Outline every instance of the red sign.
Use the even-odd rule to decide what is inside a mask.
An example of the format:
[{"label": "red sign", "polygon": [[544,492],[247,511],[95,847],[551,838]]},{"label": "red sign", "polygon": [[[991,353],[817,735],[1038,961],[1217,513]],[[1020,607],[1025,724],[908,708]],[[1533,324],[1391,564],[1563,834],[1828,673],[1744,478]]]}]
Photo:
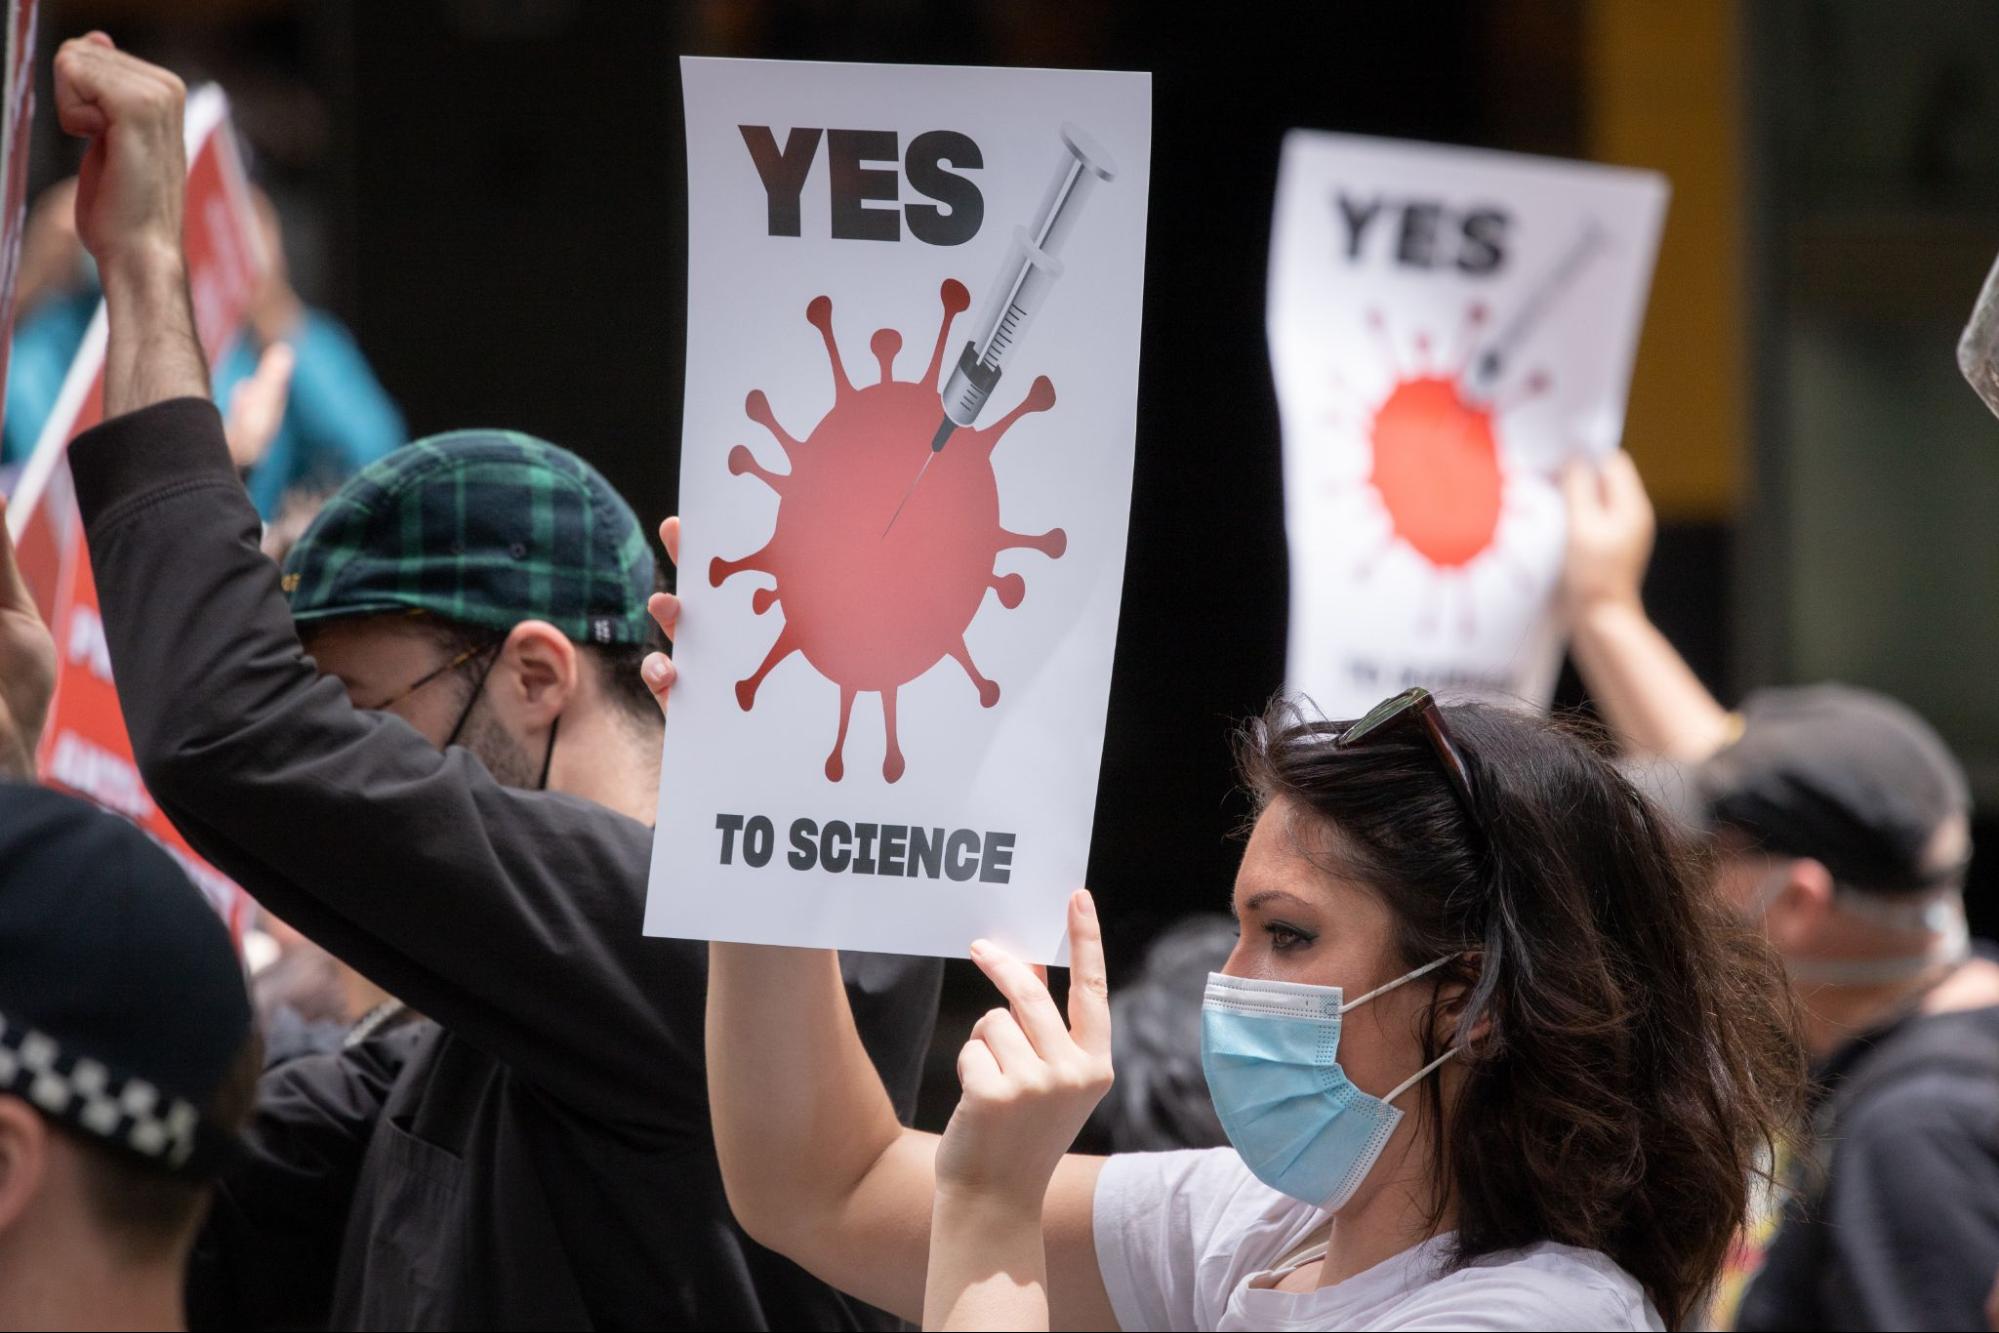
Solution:
[{"label": "red sign", "polygon": [[[115,691],[94,579],[64,455],[70,439],[102,421],[106,316],[101,302],[9,508],[16,523],[21,569],[51,625],[58,648],[57,687],[37,757],[40,777],[134,820],[174,855],[237,932],[246,901],[236,886],[196,856],[151,799],[140,777]],[[219,88],[204,87],[190,96],[186,115],[189,166],[184,239],[197,330],[205,355],[214,363],[238,336],[245,322],[264,266],[261,236]]]},{"label": "red sign", "polygon": [[58,690],[36,759],[44,783],[69,790],[136,822],[174,857],[229,925],[233,936],[240,938],[246,899],[233,883],[199,858],[154,803],[140,779],[114,686],[92,570],[80,535],[72,542],[57,599],[59,610],[52,627],[58,649]]}]

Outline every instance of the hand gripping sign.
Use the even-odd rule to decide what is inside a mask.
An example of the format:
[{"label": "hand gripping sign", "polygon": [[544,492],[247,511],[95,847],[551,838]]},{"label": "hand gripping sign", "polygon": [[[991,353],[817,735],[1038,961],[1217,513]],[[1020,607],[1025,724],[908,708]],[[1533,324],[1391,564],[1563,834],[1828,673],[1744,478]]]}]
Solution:
[{"label": "hand gripping sign", "polygon": [[689,336],[681,471],[683,611],[646,927],[653,935],[955,955],[983,934],[1038,960],[1058,960],[1068,895],[1083,882],[1102,744],[1130,502],[1149,151],[1149,77],[1141,74],[733,61],[683,59],[689,166]]},{"label": "hand gripping sign", "polygon": [[[199,859],[150,798],[139,776],[112,679],[94,581],[64,453],[70,440],[102,420],[106,317],[101,301],[7,512],[17,531],[23,573],[47,615],[58,649],[57,687],[37,757],[41,778],[131,818],[171,852],[235,931],[240,928],[244,899],[235,885]],[[204,353],[213,365],[242,330],[264,265],[262,242],[220,89],[207,85],[190,94],[185,115],[188,167],[184,241],[197,328]]]},{"label": "hand gripping sign", "polygon": [[1667,193],[1661,177],[1633,170],[1296,130],[1284,142],[1269,269],[1268,332],[1283,425],[1287,527],[1292,559],[1288,683],[1330,717],[1358,717],[1384,697],[1412,685],[1549,704],[1560,662],[1561,634],[1551,602],[1564,544],[1558,470],[1570,457],[1614,452],[1621,437],[1625,400]]}]

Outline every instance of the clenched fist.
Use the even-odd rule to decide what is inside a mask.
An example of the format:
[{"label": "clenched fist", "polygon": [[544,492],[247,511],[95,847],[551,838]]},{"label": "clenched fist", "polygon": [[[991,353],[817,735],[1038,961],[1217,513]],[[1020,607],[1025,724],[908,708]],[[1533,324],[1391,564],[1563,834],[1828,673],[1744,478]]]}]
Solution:
[{"label": "clenched fist", "polygon": [[119,279],[161,265],[179,268],[186,169],[182,122],[186,88],[176,75],[118,50],[106,34],[97,32],[63,43],[54,61],[54,89],[58,121],[65,132],[90,140],[79,175],[76,204],[77,233],[98,263],[108,292]]}]

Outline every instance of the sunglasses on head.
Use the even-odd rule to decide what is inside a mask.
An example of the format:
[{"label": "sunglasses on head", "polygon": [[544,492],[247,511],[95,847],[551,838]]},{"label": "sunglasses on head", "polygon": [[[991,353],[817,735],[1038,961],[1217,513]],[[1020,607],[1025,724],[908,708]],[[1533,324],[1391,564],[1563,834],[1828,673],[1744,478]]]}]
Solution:
[{"label": "sunglasses on head", "polygon": [[1384,701],[1359,719],[1345,725],[1332,742],[1334,749],[1353,749],[1399,725],[1416,725],[1422,728],[1468,818],[1482,833],[1484,826],[1477,811],[1470,770],[1452,737],[1442,711],[1428,690],[1414,686]]}]

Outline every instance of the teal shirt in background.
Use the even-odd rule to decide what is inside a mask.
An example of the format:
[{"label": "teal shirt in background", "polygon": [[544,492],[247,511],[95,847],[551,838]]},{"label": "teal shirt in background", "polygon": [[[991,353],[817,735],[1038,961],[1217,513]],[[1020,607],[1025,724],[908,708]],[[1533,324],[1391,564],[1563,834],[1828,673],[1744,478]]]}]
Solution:
[{"label": "teal shirt in background", "polygon": [[38,305],[28,316],[16,322],[7,373],[4,425],[0,425],[0,463],[13,468],[25,464],[59,397],[61,386],[100,300],[95,288],[58,297]]},{"label": "teal shirt in background", "polygon": [[[263,459],[249,473],[245,483],[254,506],[266,521],[276,516],[286,491],[301,487],[332,489],[361,468],[408,441],[403,418],[374,375],[348,330],[330,315],[308,308],[289,340],[297,356],[284,418]],[[64,379],[99,302],[96,291],[82,291],[44,303],[17,326],[8,371],[4,426],[0,426],[0,463],[16,466],[24,462],[53,410]],[[235,387],[254,372],[260,350],[245,337],[213,369],[214,398],[225,408]]]}]

